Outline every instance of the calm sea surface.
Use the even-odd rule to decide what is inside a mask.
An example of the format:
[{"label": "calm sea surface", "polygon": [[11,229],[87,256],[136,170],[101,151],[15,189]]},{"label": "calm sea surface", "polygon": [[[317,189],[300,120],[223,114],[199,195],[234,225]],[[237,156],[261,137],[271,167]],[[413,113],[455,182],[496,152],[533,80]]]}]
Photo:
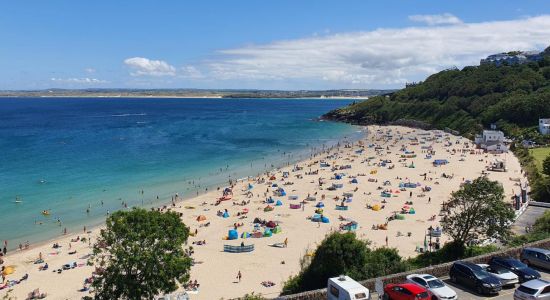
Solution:
[{"label": "calm sea surface", "polygon": [[[319,150],[323,145],[332,145],[346,137],[352,139],[359,135],[357,127],[336,123],[315,121],[317,117],[332,109],[346,105],[352,101],[345,100],[220,99],[108,99],[37,98],[33,99],[0,99],[0,240],[9,240],[9,248],[15,248],[19,242],[47,240],[60,234],[66,226],[70,232],[82,231],[82,227],[96,225],[103,221],[107,212],[121,209],[123,200],[130,206],[149,206],[167,203],[175,192],[187,199],[200,191],[226,183],[229,178],[242,178],[285,163],[308,157],[313,149]],[[51,210],[51,216],[42,216],[42,210]]]}]

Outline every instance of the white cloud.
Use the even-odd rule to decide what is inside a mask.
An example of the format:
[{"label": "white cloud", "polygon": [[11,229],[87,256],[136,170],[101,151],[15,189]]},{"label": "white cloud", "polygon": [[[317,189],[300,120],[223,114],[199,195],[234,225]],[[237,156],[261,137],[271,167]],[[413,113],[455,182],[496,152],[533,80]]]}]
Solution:
[{"label": "white cloud", "polygon": [[86,68],[83,70],[87,73],[91,74],[96,72],[97,71],[93,68]]},{"label": "white cloud", "polygon": [[108,83],[108,81],[102,80],[95,78],[50,78],[51,81],[65,83],[87,84],[99,84]]},{"label": "white cloud", "polygon": [[334,34],[325,36],[273,42],[269,44],[251,46],[219,51],[220,57],[205,61],[200,67],[207,78],[240,82],[255,82],[257,87],[267,88],[275,82],[283,82],[317,84],[327,87],[363,87],[402,86],[406,81],[420,80],[437,71],[454,66],[476,65],[486,55],[503,51],[541,49],[550,44],[550,15],[515,20],[474,23],[464,23],[442,26],[414,27]]},{"label": "white cloud", "polygon": [[427,15],[415,15],[409,16],[409,20],[416,22],[425,23],[430,26],[437,25],[454,25],[463,23],[462,20],[455,16],[449,13],[443,13],[445,14]]},{"label": "white cloud", "polygon": [[200,79],[205,78],[204,74],[194,66],[185,66],[180,69],[179,74],[180,77],[188,79]]},{"label": "white cloud", "polygon": [[151,60],[147,58],[139,57],[128,58],[123,62],[133,70],[130,74],[133,76],[176,76],[176,68],[172,66],[166,62],[161,60]]}]

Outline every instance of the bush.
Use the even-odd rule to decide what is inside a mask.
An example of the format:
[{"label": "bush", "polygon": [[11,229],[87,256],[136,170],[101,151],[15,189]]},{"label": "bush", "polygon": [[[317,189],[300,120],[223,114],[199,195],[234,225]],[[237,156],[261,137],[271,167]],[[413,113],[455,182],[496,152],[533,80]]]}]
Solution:
[{"label": "bush", "polygon": [[433,265],[449,262],[466,258],[485,254],[497,251],[499,248],[493,245],[483,246],[473,246],[467,247],[458,242],[448,242],[438,251],[422,253],[416,257],[409,259],[408,262],[412,269],[427,267]]},{"label": "bush", "polygon": [[289,294],[324,287],[329,278],[341,275],[347,275],[357,280],[363,280],[407,270],[406,265],[395,249],[381,248],[374,250],[369,249],[369,242],[357,239],[354,233],[339,233],[335,232],[330,234],[321,242],[309,264],[304,264],[298,275],[289,278],[285,283],[283,287],[283,294]]}]

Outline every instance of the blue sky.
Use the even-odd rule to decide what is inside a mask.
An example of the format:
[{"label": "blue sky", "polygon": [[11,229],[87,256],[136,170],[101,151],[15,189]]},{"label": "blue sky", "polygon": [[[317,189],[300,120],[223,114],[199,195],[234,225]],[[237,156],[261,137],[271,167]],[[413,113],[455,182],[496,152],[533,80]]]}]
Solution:
[{"label": "blue sky", "polygon": [[416,1],[410,0],[394,1],[256,1],[74,1],[0,1],[0,89],[93,88],[235,88],[284,89],[375,88],[402,87],[405,82],[421,80],[432,73],[449,67],[476,64],[483,56],[500,51],[542,49],[550,44],[550,2],[541,0],[517,1]]}]

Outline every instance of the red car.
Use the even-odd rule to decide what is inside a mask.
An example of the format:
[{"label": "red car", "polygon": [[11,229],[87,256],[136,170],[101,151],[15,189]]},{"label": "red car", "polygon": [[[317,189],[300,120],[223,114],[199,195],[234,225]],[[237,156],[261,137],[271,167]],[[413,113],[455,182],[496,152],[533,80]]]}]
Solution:
[{"label": "red car", "polygon": [[432,297],[431,293],[423,287],[414,284],[408,283],[404,283],[400,284],[389,284],[384,287],[384,292],[383,299],[386,300],[430,300]]}]

